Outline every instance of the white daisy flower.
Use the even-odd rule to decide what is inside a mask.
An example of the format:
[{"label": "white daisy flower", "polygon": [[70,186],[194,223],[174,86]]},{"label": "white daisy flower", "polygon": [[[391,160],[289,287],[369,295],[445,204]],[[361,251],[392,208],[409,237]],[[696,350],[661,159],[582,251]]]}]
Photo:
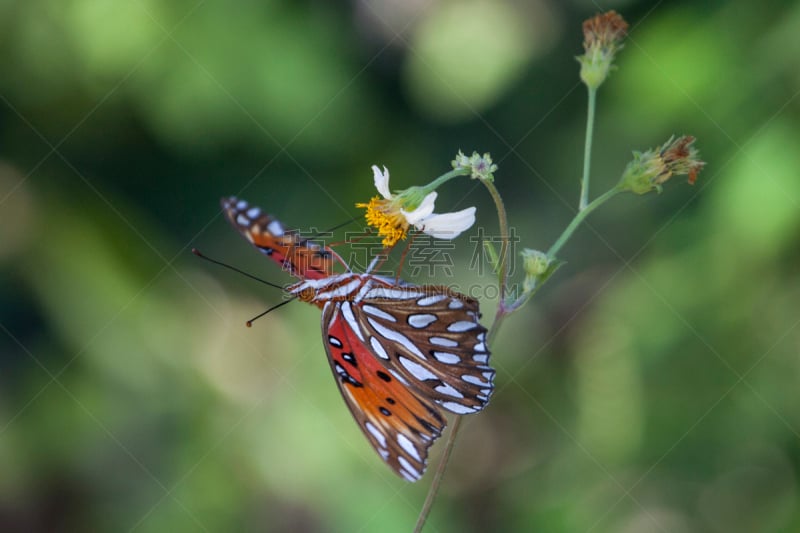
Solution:
[{"label": "white daisy flower", "polygon": [[365,215],[368,224],[378,229],[378,234],[384,237],[382,242],[384,246],[389,247],[406,238],[409,227],[412,226],[424,233],[438,239],[453,239],[472,226],[475,221],[475,207],[471,207],[455,212],[439,214],[433,212],[437,193],[433,191],[426,194],[420,201],[420,196],[424,193],[425,187],[413,187],[394,195],[389,191],[389,173],[385,166],[382,171],[373,164],[374,184],[381,197],[375,196],[367,203],[357,203],[356,207],[364,207],[367,211]]}]

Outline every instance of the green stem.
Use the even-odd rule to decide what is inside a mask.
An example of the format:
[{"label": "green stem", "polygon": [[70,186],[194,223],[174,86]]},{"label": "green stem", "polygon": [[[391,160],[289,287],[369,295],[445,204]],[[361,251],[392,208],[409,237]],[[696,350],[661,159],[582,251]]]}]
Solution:
[{"label": "green stem", "polygon": [[623,191],[619,187],[614,187],[588,204],[585,208],[578,212],[577,214],[555,243],[551,247],[547,253],[548,258],[552,260],[563,246],[567,242],[581,222],[593,211],[598,207],[603,204],[614,196]]},{"label": "green stem", "polygon": [[467,176],[471,174],[471,168],[458,168],[450,171],[438,177],[428,184],[421,187],[429,192],[436,190],[440,186],[451,179],[460,176]]},{"label": "green stem", "polygon": [[[507,291],[508,265],[507,256],[510,247],[507,214],[502,199],[493,182],[481,179],[494,200],[497,211],[501,235],[501,247],[498,264],[499,300],[497,312],[487,335],[487,344],[491,346],[499,328],[508,312],[505,305],[505,295]],[[446,442],[441,460],[432,480],[429,490],[415,526],[414,533],[420,533],[427,520],[435,500],[460,428],[462,417],[456,416]]]},{"label": "green stem", "polygon": [[595,112],[595,108],[597,88],[588,87],[588,105],[585,144],[584,157],[584,163],[579,206],[579,210],[582,211],[587,208],[589,193],[589,186],[591,159],[591,153]]}]

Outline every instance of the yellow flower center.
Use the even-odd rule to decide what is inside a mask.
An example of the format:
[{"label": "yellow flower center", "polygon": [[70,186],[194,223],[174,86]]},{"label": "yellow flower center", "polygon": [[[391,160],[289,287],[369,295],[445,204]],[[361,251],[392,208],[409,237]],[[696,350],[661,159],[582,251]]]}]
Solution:
[{"label": "yellow flower center", "polygon": [[368,225],[375,227],[378,231],[379,236],[383,236],[382,244],[386,247],[394,246],[400,240],[406,238],[409,225],[406,219],[400,210],[400,206],[391,200],[384,199],[378,196],[374,196],[368,203],[357,203],[355,207],[366,208],[365,218]]}]

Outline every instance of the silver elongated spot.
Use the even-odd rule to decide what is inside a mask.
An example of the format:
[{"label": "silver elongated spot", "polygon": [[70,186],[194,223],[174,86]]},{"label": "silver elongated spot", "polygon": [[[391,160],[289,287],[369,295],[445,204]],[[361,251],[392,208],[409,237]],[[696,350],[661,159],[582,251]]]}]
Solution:
[{"label": "silver elongated spot", "polygon": [[317,300],[326,300],[336,298],[343,298],[347,296],[357,288],[360,284],[360,279],[355,279],[331,291],[323,292],[319,292],[316,297]]},{"label": "silver elongated spot", "polygon": [[384,311],[377,307],[367,304],[365,304],[360,307],[364,312],[376,317],[384,319],[393,322],[397,322],[397,319],[392,315]]},{"label": "silver elongated spot", "polygon": [[408,316],[407,320],[410,325],[415,328],[421,329],[426,327],[437,320],[437,316],[433,314],[414,314]]},{"label": "silver elongated spot", "polygon": [[342,344],[340,340],[333,336],[329,335],[328,340],[331,345],[337,348],[342,348]]},{"label": "silver elongated spot", "polygon": [[361,331],[361,329],[353,314],[352,308],[350,302],[345,301],[340,304],[342,315],[349,326],[355,332],[358,337],[362,342],[365,340]]},{"label": "silver elongated spot", "polygon": [[488,357],[489,357],[487,353],[475,353],[473,356],[473,360],[476,362],[485,364],[488,363]]},{"label": "silver elongated spot", "polygon": [[479,325],[477,322],[465,321],[458,321],[451,324],[447,327],[447,331],[452,332],[461,332],[468,331],[475,328]]},{"label": "silver elongated spot", "polygon": [[254,219],[261,215],[261,209],[258,207],[253,207],[249,209],[248,209],[246,213],[249,218]]},{"label": "silver elongated spot", "polygon": [[467,374],[462,376],[462,380],[469,383],[481,386],[487,386],[491,384],[487,381],[484,381],[479,377]]},{"label": "silver elongated spot", "polygon": [[432,344],[445,347],[456,347],[460,344],[453,340],[447,338],[434,336],[429,338],[429,342]]},{"label": "silver elongated spot", "polygon": [[444,352],[434,351],[433,354],[436,359],[441,362],[447,364],[456,364],[461,362],[461,358],[457,355],[449,352]]},{"label": "silver elongated spot", "polygon": [[435,391],[457,398],[462,399],[465,397],[461,393],[450,385],[445,383],[434,388]]},{"label": "silver elongated spot", "polygon": [[439,302],[449,297],[443,294],[438,294],[440,295],[435,295],[429,296],[422,298],[417,301],[417,305],[422,306],[429,306]]},{"label": "silver elongated spot", "polygon": [[384,435],[371,423],[368,421],[364,423],[367,429],[380,444],[382,448],[387,448],[385,435]]},{"label": "silver elongated spot", "polygon": [[399,360],[402,366],[412,374],[417,380],[423,381],[433,379],[437,379],[437,376],[421,365],[405,357],[401,356],[400,355]]},{"label": "silver elongated spot", "polygon": [[422,460],[417,450],[414,446],[410,439],[401,433],[396,436],[397,438],[398,444],[411,456],[422,463]]},{"label": "silver elongated spot", "polygon": [[481,342],[477,344],[476,344],[473,349],[477,352],[485,352],[487,351],[485,345],[485,343]]},{"label": "silver elongated spot", "polygon": [[452,299],[448,305],[449,310],[450,309],[460,309],[464,307],[464,306],[463,302],[457,299]]},{"label": "silver elongated spot", "polygon": [[476,412],[478,409],[467,406],[454,402],[442,402],[440,405],[445,408],[454,413],[459,414],[470,414]]},{"label": "silver elongated spot", "polygon": [[388,360],[389,356],[378,339],[374,337],[370,337],[370,344],[374,353],[380,358]]},{"label": "silver elongated spot", "polygon": [[411,477],[410,481],[414,481],[418,480],[422,475],[412,466],[408,460],[399,455],[398,460],[402,467],[401,472],[402,474],[404,469]]},{"label": "silver elongated spot", "polygon": [[245,215],[240,213],[241,214],[237,215],[236,221],[239,225],[244,226],[248,226],[250,223],[250,219],[248,219]]},{"label": "silver elongated spot", "polygon": [[370,325],[375,329],[375,331],[388,340],[399,344],[415,355],[416,355],[422,359],[426,359],[422,353],[412,341],[400,332],[385,327],[368,316],[367,320]]}]

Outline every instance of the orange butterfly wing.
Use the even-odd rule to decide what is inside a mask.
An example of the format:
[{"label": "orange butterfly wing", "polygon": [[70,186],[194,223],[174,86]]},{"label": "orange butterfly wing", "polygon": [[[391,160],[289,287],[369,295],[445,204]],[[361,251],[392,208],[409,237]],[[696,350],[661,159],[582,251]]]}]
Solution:
[{"label": "orange butterfly wing", "polygon": [[233,227],[258,249],[292,275],[302,279],[320,279],[330,276],[333,272],[335,253],[329,248],[320,246],[300,237],[296,231],[288,230],[276,219],[265,213],[261,209],[235,197],[221,198],[221,204],[226,217]]},{"label": "orange butterfly wing", "polygon": [[414,393],[397,378],[389,374],[368,348],[357,332],[352,329],[343,315],[352,311],[351,302],[329,302],[323,307],[322,322],[325,347],[341,393],[352,414],[373,447],[397,474],[409,481],[418,481],[424,472],[429,449],[435,439],[439,437],[446,424],[445,420],[436,404]]}]

